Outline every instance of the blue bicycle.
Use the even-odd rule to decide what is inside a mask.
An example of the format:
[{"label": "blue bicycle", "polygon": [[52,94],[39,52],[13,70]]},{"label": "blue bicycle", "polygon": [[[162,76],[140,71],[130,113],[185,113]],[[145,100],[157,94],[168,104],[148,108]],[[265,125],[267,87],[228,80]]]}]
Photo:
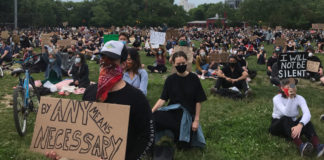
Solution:
[{"label": "blue bicycle", "polygon": [[[11,72],[12,77],[13,76],[18,76],[19,78],[19,83],[16,87],[13,94],[13,110],[15,125],[17,131],[20,136],[24,136],[27,130],[27,119],[29,114],[33,112],[37,113],[39,103],[40,99],[40,95],[35,85],[34,79],[31,76],[28,68],[32,65],[31,63],[33,58],[36,56],[40,56],[38,55],[40,54],[28,57],[25,61],[16,61],[13,63],[17,63],[21,64],[22,68],[21,69],[17,69]],[[22,76],[22,73],[24,73],[24,76]]]}]

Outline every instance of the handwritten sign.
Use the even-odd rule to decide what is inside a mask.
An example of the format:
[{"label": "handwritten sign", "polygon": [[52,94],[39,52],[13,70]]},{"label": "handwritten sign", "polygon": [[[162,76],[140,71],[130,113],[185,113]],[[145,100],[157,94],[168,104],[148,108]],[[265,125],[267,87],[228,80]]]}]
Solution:
[{"label": "handwritten sign", "polygon": [[282,38],[277,38],[275,41],[275,45],[278,46],[284,47],[286,44],[286,40]]},{"label": "handwritten sign", "polygon": [[312,72],[318,72],[319,71],[320,63],[321,62],[312,61],[308,60],[307,63],[307,71]]},{"label": "handwritten sign", "polygon": [[111,34],[107,35],[104,35],[104,43],[108,42],[109,41],[114,40],[118,41],[119,39],[119,35],[117,34]]},{"label": "handwritten sign", "polygon": [[150,43],[157,44],[161,44],[162,46],[165,42],[166,34],[165,32],[156,32],[152,30],[150,32]]},{"label": "handwritten sign", "polygon": [[46,45],[50,45],[51,43],[51,39],[52,35],[50,34],[42,34],[41,36],[41,40],[42,44]]},{"label": "handwritten sign", "polygon": [[278,63],[279,71],[279,78],[301,78],[306,77],[306,73],[307,61],[308,54],[304,52],[301,52],[297,53],[283,53],[279,55]]},{"label": "handwritten sign", "polygon": [[20,39],[19,35],[15,34],[14,36],[13,34],[13,41],[15,44],[19,44],[20,43]]},{"label": "handwritten sign", "polygon": [[276,26],[276,30],[279,31],[281,31],[282,30],[282,26]]},{"label": "handwritten sign", "polygon": [[213,61],[215,61],[217,63],[226,63],[228,62],[228,58],[230,54],[228,53],[219,53],[213,52],[208,56],[210,56],[210,60]]},{"label": "handwritten sign", "polygon": [[166,33],[166,40],[171,40],[173,38],[179,39],[178,38],[180,35],[178,31],[178,30],[173,29],[171,30],[167,30]]},{"label": "handwritten sign", "polygon": [[125,159],[127,137],[130,106],[113,104],[82,101],[44,97],[42,97],[37,115],[32,141],[30,147],[32,151],[43,153],[53,150],[63,157],[81,160],[97,160],[101,158],[112,160],[120,160]]},{"label": "handwritten sign", "polygon": [[9,36],[9,32],[7,31],[2,31],[1,34],[1,38],[3,39],[7,39],[11,36]]},{"label": "handwritten sign", "polygon": [[69,39],[66,39],[62,40],[58,40],[57,43],[59,46],[63,46],[66,47],[71,46],[71,41],[73,40]]},{"label": "handwritten sign", "polygon": [[324,24],[316,23],[318,24],[312,24],[312,29],[321,30],[319,29],[324,29]]}]

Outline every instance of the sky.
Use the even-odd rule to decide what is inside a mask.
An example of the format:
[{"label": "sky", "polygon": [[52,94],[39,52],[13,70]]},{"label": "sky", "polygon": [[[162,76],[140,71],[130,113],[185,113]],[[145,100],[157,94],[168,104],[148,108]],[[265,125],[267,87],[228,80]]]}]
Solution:
[{"label": "sky", "polygon": [[[224,0],[188,0],[190,4],[191,3],[195,4],[196,7],[201,4],[208,3],[213,3],[224,2]],[[79,2],[84,0],[70,0],[72,1]],[[180,1],[181,0],[175,0],[175,2],[177,5]],[[61,0],[64,1],[71,1],[69,0]]]}]

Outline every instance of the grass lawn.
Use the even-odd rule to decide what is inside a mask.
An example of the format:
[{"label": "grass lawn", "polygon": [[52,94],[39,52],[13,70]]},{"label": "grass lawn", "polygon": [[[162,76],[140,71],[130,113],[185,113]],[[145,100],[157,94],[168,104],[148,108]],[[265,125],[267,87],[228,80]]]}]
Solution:
[{"label": "grass lawn", "polygon": [[[208,90],[215,84],[215,81],[209,79],[201,81],[204,89],[209,99],[202,104],[200,123],[203,129],[207,143],[205,150],[196,149],[186,150],[177,150],[175,159],[193,159],[191,160],[204,159],[208,160],[221,159],[227,160],[238,159],[315,159],[315,152],[313,157],[305,158],[301,158],[294,144],[279,138],[271,136],[268,132],[273,106],[272,99],[278,92],[277,88],[273,87],[270,83],[265,71],[266,67],[256,64],[256,55],[248,58],[249,68],[257,71],[257,77],[250,83],[253,93],[251,98],[242,100],[233,100],[217,96],[212,96]],[[16,131],[14,124],[12,107],[8,103],[12,98],[13,88],[17,83],[17,79],[7,75],[0,80],[0,159],[3,160],[13,159],[22,160],[28,159],[32,160],[37,159],[47,159],[43,156],[29,151],[29,147],[32,137],[34,120],[37,115],[30,116],[32,120],[28,125],[28,134],[24,137],[20,137]],[[302,95],[306,99],[312,115],[311,119],[321,140],[324,144],[324,123],[319,122],[319,117],[324,111],[323,99],[324,91],[324,87],[319,85],[319,83],[313,83],[308,80],[302,79],[298,85],[298,94]],[[170,73],[171,66],[168,65],[168,74],[149,74],[148,96],[147,97],[152,107],[158,99],[162,91],[163,85],[166,78]],[[98,73],[98,65],[92,61],[88,63],[90,70],[90,81],[97,81]],[[141,56],[142,61],[146,66],[153,63],[154,58],[146,57],[142,51]],[[33,74],[34,79],[44,79],[44,73]],[[272,46],[265,46],[268,53],[267,57],[271,56]],[[72,95],[66,98],[81,99],[81,96]],[[324,55],[318,55],[321,59],[324,63]],[[61,97],[56,94],[52,97]]]}]

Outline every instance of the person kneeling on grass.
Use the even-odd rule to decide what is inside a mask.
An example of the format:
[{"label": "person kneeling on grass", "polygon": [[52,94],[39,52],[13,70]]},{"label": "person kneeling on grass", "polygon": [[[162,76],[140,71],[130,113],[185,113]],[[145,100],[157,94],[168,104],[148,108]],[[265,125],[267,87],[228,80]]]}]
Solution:
[{"label": "person kneeling on grass", "polygon": [[[324,152],[324,144],[319,144],[319,139],[311,122],[310,121],[311,115],[309,110],[305,99],[301,96],[296,94],[296,80],[291,78],[289,79],[285,79],[281,80],[281,94],[276,95],[273,99],[273,109],[271,127],[270,125],[269,132],[273,135],[278,136],[282,136],[289,140],[293,140],[293,141],[297,146],[300,152],[301,156],[312,151],[314,145],[317,150],[317,157],[321,157]],[[301,135],[305,135],[312,143],[307,142],[303,143],[301,139]],[[298,118],[299,114],[298,108],[301,108],[302,112],[302,117]]]},{"label": "person kneeling on grass", "polygon": [[[155,138],[155,142],[157,145],[154,150],[154,157],[163,154],[163,149],[159,148],[163,144],[163,140],[167,140],[166,139],[177,142],[183,147],[187,147],[191,146],[198,147],[204,147],[206,143],[202,130],[199,124],[200,117],[201,103],[207,99],[199,79],[196,75],[190,72],[186,71],[187,65],[187,57],[185,53],[181,51],[172,54],[172,62],[175,67],[177,72],[171,75],[166,79],[160,99],[156,103],[152,110],[156,129],[157,133]],[[168,99],[169,101],[169,106],[162,107]],[[168,152],[171,154],[165,155],[171,159],[172,153]]]}]

